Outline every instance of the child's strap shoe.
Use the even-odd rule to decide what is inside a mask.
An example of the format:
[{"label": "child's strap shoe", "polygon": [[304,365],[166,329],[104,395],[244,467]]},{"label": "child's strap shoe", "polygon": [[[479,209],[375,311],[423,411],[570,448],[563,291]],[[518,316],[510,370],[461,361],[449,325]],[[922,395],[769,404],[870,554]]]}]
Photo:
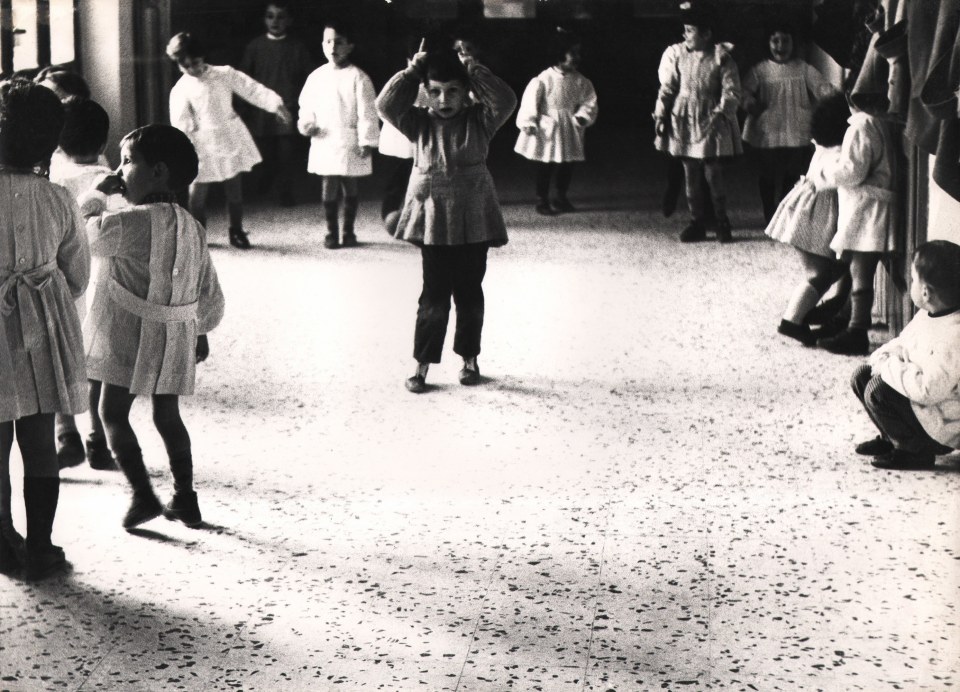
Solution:
[{"label": "child's strap shoe", "polygon": [[176,491],[172,498],[163,509],[163,514],[165,518],[172,521],[177,519],[187,526],[193,528],[202,524],[202,518],[198,503],[197,494],[193,491]]}]

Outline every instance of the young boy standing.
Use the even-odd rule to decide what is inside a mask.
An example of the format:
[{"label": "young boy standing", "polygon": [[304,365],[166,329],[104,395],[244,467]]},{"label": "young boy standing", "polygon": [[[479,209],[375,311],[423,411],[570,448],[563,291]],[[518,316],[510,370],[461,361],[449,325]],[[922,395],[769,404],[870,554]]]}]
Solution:
[{"label": "young boy standing", "polygon": [[960,345],[960,246],[943,239],[922,244],[916,250],[911,270],[912,281],[910,296],[919,311],[899,336],[878,349],[853,375],[852,384],[855,393],[881,434],[877,438],[857,445],[856,453],[875,456],[871,465],[885,469],[914,469],[933,468],[936,455],[947,454],[960,447]]}]

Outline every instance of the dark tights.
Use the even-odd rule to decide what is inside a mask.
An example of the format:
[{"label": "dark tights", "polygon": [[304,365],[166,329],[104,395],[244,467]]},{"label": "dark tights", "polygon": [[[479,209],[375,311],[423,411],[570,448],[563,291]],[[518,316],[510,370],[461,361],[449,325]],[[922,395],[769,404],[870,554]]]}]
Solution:
[{"label": "dark tights", "polygon": [[566,199],[572,176],[572,163],[568,162],[558,163],[552,163],[538,162],[536,169],[536,194],[539,200],[544,200],[548,198],[551,179],[555,179],[555,185],[558,198]]}]

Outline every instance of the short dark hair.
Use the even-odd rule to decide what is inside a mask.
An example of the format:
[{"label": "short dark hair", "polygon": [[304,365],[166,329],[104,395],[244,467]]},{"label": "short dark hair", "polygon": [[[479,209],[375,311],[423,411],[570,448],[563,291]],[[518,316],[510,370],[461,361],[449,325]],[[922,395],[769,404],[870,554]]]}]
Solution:
[{"label": "short dark hair", "polygon": [[424,85],[431,80],[441,82],[460,81],[467,85],[469,80],[467,69],[461,61],[457,52],[451,48],[443,48],[428,52],[423,74]]},{"label": "short dark hair", "polygon": [[73,96],[87,99],[92,95],[89,86],[83,77],[79,74],[75,72],[61,68],[57,68],[47,67],[40,71],[33,80],[38,84],[44,81],[49,81],[55,85],[59,90],[68,96]]},{"label": "short dark hair", "polygon": [[37,165],[48,166],[52,154],[57,147],[64,120],[63,107],[60,100],[52,90],[26,79],[15,78],[0,84],[0,164],[26,169]]},{"label": "short dark hair", "polygon": [[136,129],[129,133],[121,140],[120,145],[126,144],[140,155],[148,165],[152,165],[163,162],[169,171],[168,185],[173,192],[184,189],[196,178],[198,171],[198,157],[195,149],[189,138],[179,129],[169,125],[151,124]]},{"label": "short dark hair", "polygon": [[264,13],[270,6],[285,10],[289,14],[293,14],[292,4],[291,0],[266,0],[263,4]]},{"label": "short dark hair", "polygon": [[552,64],[560,63],[565,59],[567,54],[575,47],[581,45],[582,41],[579,35],[561,27],[557,27],[554,32],[551,43],[551,56]]},{"label": "short dark hair", "polygon": [[109,131],[109,117],[105,110],[93,100],[72,97],[64,101],[64,122],[59,141],[59,147],[70,157],[87,157],[99,154],[106,143]]},{"label": "short dark hair", "polygon": [[353,26],[348,22],[342,18],[333,18],[324,22],[323,29],[332,29],[339,35],[345,38],[350,44],[355,44],[355,35]]},{"label": "short dark hair", "polygon": [[944,240],[934,240],[923,243],[916,248],[913,262],[918,278],[926,284],[947,307],[960,307],[960,245]]},{"label": "short dark hair", "polygon": [[173,60],[178,61],[184,58],[204,58],[206,54],[205,48],[200,40],[195,36],[188,32],[180,32],[171,38],[166,47],[166,54]]},{"label": "short dark hair", "polygon": [[825,97],[817,103],[811,118],[811,137],[819,146],[830,147],[841,145],[848,126],[850,111],[846,96],[843,92],[836,92]]}]

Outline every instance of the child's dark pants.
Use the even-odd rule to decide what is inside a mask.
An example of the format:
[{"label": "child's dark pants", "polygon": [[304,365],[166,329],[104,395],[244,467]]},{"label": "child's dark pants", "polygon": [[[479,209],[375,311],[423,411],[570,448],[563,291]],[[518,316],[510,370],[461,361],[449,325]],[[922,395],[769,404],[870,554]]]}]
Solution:
[{"label": "child's dark pants", "polygon": [[464,358],[474,357],[480,353],[481,334],[484,316],[484,297],[481,284],[485,274],[488,246],[485,242],[454,246],[422,246],[423,288],[420,298],[415,331],[414,358],[420,363],[440,363],[449,314],[451,294],[456,305],[456,326],[453,351]]},{"label": "child's dark pants", "polygon": [[854,392],[870,417],[883,436],[893,444],[895,448],[918,454],[944,455],[954,451],[930,437],[918,420],[911,407],[910,400],[885,383],[880,376],[873,376],[870,365],[864,364],[855,371],[851,383]]}]

